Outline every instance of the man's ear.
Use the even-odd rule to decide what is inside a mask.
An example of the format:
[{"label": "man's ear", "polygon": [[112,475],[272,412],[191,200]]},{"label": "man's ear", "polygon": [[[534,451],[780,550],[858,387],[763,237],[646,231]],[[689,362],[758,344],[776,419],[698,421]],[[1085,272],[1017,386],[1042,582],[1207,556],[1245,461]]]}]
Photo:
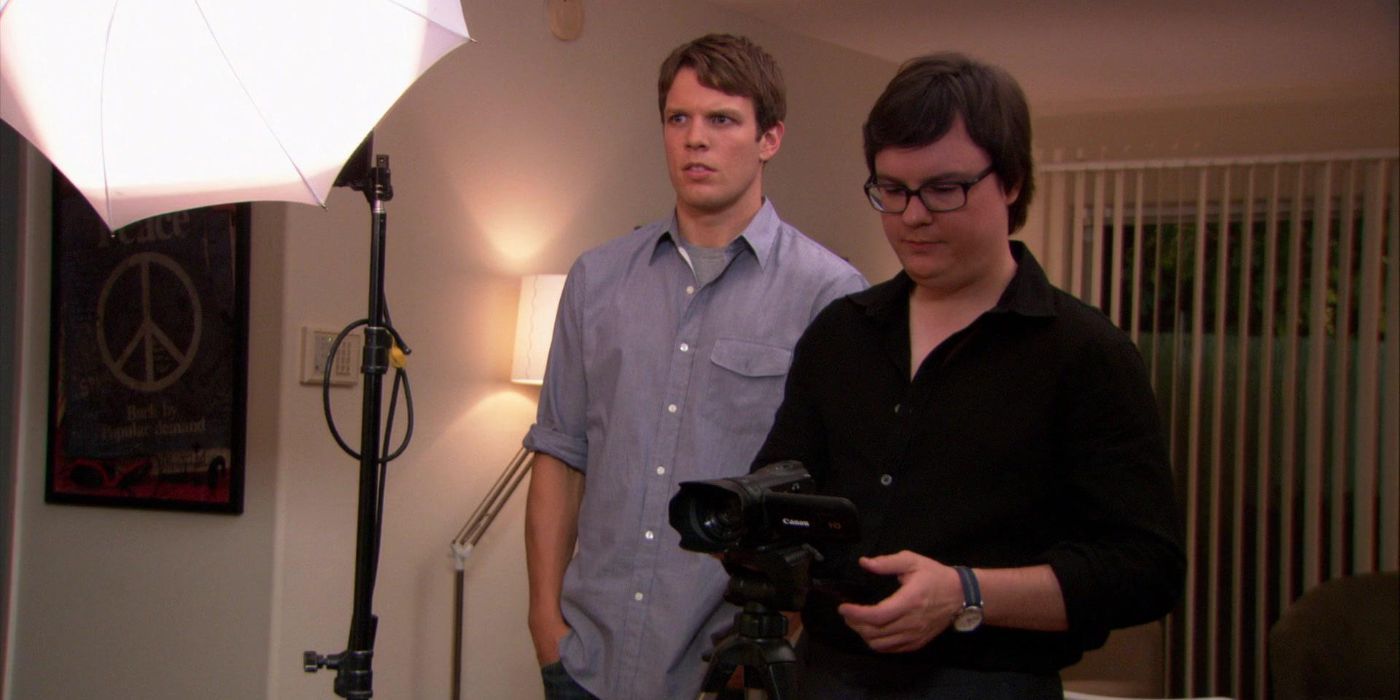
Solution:
[{"label": "man's ear", "polygon": [[1004,190],[1005,205],[1009,206],[1013,204],[1018,200],[1021,187],[1019,183],[1017,185],[1007,190]]},{"label": "man's ear", "polygon": [[760,159],[765,163],[776,155],[780,148],[783,136],[785,132],[785,124],[781,121],[776,123],[766,131],[759,135]]}]

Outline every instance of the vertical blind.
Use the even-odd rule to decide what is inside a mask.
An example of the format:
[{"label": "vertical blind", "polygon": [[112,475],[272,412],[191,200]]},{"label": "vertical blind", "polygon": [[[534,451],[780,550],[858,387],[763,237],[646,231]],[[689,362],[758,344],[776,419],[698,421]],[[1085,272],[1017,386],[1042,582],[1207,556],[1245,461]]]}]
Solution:
[{"label": "vertical blind", "polygon": [[1040,195],[1026,233],[1043,237],[1038,253],[1055,283],[1098,307],[1128,332],[1144,353],[1167,429],[1186,535],[1188,570],[1185,598],[1165,624],[1168,694],[1268,698],[1267,633],[1288,605],[1320,582],[1349,574],[1398,569],[1400,554],[1400,355],[1397,351],[1400,234],[1397,156],[1392,152],[1265,158],[1057,164],[1040,168]]}]

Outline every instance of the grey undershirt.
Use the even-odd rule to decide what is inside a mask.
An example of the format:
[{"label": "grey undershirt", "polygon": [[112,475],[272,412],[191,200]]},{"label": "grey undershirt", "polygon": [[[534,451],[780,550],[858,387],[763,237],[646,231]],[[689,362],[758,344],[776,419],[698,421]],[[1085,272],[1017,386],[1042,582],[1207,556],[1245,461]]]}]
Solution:
[{"label": "grey undershirt", "polygon": [[738,252],[738,246],[744,245],[737,239],[726,246],[721,248],[714,248],[695,245],[687,241],[682,244],[699,286],[704,287],[719,277]]}]

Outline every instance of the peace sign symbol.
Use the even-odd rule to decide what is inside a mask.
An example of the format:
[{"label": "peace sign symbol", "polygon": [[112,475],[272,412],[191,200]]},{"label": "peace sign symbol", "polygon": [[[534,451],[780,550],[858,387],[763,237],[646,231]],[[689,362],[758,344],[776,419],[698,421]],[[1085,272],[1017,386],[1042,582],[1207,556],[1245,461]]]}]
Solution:
[{"label": "peace sign symbol", "polygon": [[[199,297],[190,278],[176,261],[160,253],[146,252],[132,255],[117,266],[105,281],[98,300],[96,335],[103,362],[122,384],[136,391],[154,392],[162,390],[178,380],[191,365],[198,349],[202,328],[202,309]],[[128,274],[138,275],[141,322],[114,357],[107,336],[107,328],[109,296],[122,277]],[[188,298],[191,319],[153,318],[152,294],[168,298],[181,294]],[[187,344],[182,348],[158,322],[163,320],[170,326],[189,327]],[[138,350],[141,354],[134,372],[128,373],[127,367]],[[176,304],[161,304],[162,309],[183,308]],[[169,278],[173,275],[179,286],[172,284]]]}]

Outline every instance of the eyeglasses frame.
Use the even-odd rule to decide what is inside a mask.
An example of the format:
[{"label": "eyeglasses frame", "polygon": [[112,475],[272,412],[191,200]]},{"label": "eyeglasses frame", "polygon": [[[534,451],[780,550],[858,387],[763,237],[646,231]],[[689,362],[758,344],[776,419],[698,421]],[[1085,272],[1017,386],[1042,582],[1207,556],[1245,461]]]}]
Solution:
[{"label": "eyeglasses frame", "polygon": [[[970,189],[995,171],[995,164],[992,164],[978,174],[967,180],[939,180],[926,183],[917,189],[912,189],[893,183],[881,185],[873,174],[863,186],[867,200],[877,212],[889,214],[902,214],[907,210],[909,203],[916,196],[929,213],[945,213],[959,210],[966,206]],[[922,194],[924,188],[934,184],[943,186],[954,185],[961,187],[963,194],[962,204],[951,208],[938,208],[930,205]],[[877,194],[871,190],[881,188],[903,190],[905,205],[898,210],[884,209],[879,203]]]}]

